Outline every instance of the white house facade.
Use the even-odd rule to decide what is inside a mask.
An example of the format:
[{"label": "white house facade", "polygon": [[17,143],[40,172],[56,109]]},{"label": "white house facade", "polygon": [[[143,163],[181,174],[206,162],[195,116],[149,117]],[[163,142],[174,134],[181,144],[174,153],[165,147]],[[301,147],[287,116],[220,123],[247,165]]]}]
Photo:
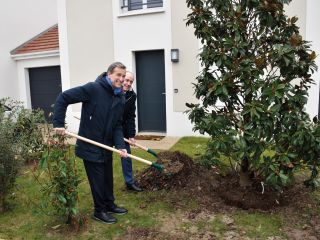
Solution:
[{"label": "white house facade", "polygon": [[[193,94],[192,84],[201,69],[197,57],[200,44],[193,34],[192,28],[185,25],[185,21],[188,11],[185,1],[153,0],[114,0],[110,1],[100,0],[93,1],[85,0],[58,0],[59,31],[60,37],[60,54],[62,78],[62,88],[65,89],[92,81],[102,72],[106,70],[106,65],[116,61],[123,62],[136,76],[134,88],[138,95],[137,108],[137,124],[139,132],[152,132],[161,133],[171,136],[198,135],[192,131],[192,126],[185,112],[186,108],[185,103],[197,101]],[[316,13],[316,9],[320,9],[320,2],[316,0],[293,0],[290,6],[286,7],[287,15],[299,17],[299,24],[302,36],[306,39],[312,41],[312,47],[316,52],[320,52],[320,34],[316,25],[320,20],[320,15]],[[313,117],[319,114],[319,71],[313,75],[317,83],[309,91],[310,96],[306,111]],[[76,105],[68,108],[67,120],[69,127],[76,131],[78,127],[78,121],[74,116],[79,117],[81,106]],[[177,54],[178,49],[179,59],[172,59],[171,54]],[[316,62],[320,66],[319,57]]]},{"label": "white house facade", "polygon": [[298,24],[302,37],[311,43],[311,49],[317,53],[316,63],[319,68],[319,70],[313,74],[313,79],[315,80],[316,84],[312,86],[309,92],[309,97],[306,109],[309,114],[311,118],[318,115],[320,119],[320,58],[318,54],[320,54],[320,32],[317,25],[320,23],[320,15],[318,11],[320,8],[320,1],[316,0],[293,0],[290,5],[286,6],[286,11],[288,16],[297,16],[299,19]]},{"label": "white house facade", "polygon": [[42,55],[40,62],[37,58],[36,54],[32,54],[28,56],[17,56],[16,58],[12,58],[11,51],[53,25],[57,23],[57,5],[56,0],[31,0],[27,1],[13,0],[8,1],[2,1],[0,5],[0,53],[0,98],[10,97],[11,98],[22,101],[30,108],[32,107],[30,97],[29,77],[28,70],[30,68],[40,67],[44,65],[59,65],[59,53],[50,56],[50,57]]}]

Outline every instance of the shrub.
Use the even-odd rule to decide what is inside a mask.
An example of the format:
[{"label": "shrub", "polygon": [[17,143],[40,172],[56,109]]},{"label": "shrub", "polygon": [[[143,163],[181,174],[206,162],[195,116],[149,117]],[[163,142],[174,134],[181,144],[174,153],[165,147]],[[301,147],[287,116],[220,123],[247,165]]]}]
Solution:
[{"label": "shrub", "polygon": [[23,162],[29,162],[32,160],[39,161],[44,150],[44,140],[42,130],[46,125],[43,112],[39,110],[31,110],[24,108],[22,103],[8,98],[0,99],[0,179],[0,211],[5,210],[8,206],[7,198],[14,186],[16,177]]},{"label": "shrub", "polygon": [[10,105],[15,103],[6,99],[1,99],[0,102],[0,212],[4,211],[9,207],[8,200],[8,196],[14,186],[17,174],[18,174],[19,168],[21,166],[17,152],[18,147],[14,137],[15,119],[16,115],[16,111],[8,111],[7,104]]},{"label": "shrub", "polygon": [[43,129],[46,128],[46,121],[44,116],[44,112],[41,110],[31,110],[23,108],[19,112],[17,120],[15,124],[15,136],[16,140],[19,144],[19,153],[26,163],[33,161],[38,161],[40,160],[45,147],[45,143],[43,133]]}]

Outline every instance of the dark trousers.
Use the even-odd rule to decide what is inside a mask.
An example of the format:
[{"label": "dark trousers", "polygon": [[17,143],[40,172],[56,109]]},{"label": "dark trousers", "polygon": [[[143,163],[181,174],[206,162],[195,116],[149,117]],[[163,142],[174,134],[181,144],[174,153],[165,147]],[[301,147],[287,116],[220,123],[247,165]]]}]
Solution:
[{"label": "dark trousers", "polygon": [[112,161],[112,157],[107,159],[103,163],[99,163],[85,160],[83,161],[89,182],[92,194],[94,205],[95,210],[99,212],[108,210],[107,208],[114,205],[113,184],[113,174]]},{"label": "dark trousers", "polygon": [[[130,185],[134,183],[133,174],[132,166],[132,162],[131,158],[127,157],[129,158],[121,158],[122,168],[122,170],[125,182],[128,185]],[[129,144],[127,143],[125,143],[126,148],[127,152],[127,153],[131,154],[131,149]]]}]

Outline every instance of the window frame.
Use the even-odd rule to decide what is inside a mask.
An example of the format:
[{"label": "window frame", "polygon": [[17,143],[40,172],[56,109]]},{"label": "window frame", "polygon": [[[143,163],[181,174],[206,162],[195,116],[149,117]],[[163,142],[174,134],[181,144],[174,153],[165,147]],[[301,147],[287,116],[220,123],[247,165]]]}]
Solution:
[{"label": "window frame", "polygon": [[[130,5],[131,0],[121,0],[121,10],[124,11],[128,12],[137,11],[141,11],[151,9],[163,8],[164,4],[164,1],[162,0],[141,0],[141,4],[137,3],[136,5],[138,5],[135,7],[140,7],[141,5],[141,8],[133,8],[131,3]],[[161,4],[161,6],[151,6],[155,4]],[[133,4],[135,4],[134,2]],[[127,10],[124,10],[125,9]]]}]

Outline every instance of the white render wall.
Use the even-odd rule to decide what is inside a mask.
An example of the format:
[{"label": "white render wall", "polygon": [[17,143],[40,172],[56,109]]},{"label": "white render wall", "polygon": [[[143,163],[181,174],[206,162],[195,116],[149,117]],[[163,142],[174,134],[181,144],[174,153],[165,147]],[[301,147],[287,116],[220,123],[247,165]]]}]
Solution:
[{"label": "white render wall", "polygon": [[313,73],[313,78],[316,82],[309,91],[309,98],[307,106],[307,111],[310,115],[311,119],[318,114],[319,104],[320,79],[320,56],[319,58],[320,50],[320,32],[319,30],[320,16],[319,12],[320,8],[320,0],[307,0],[307,4],[306,33],[306,40],[311,41],[311,45],[312,45],[311,49],[315,51],[317,55],[316,63],[319,69],[314,75]]},{"label": "white render wall", "polygon": [[[320,0],[293,0],[290,4],[285,6],[286,14],[290,17],[297,16],[299,20],[298,19],[297,25],[299,26],[300,34],[302,35],[303,39],[311,42],[311,49],[317,53],[315,54],[320,54],[320,33],[317,29],[320,22],[320,16],[319,12],[320,6]],[[318,115],[319,99],[320,76],[319,71],[313,74],[313,79],[315,80],[316,84],[311,87],[309,91],[309,95],[308,102],[306,106],[306,110],[309,114],[311,118]],[[320,68],[320,60],[319,55],[316,59],[316,63]]]},{"label": "white render wall", "polygon": [[[177,136],[200,135],[192,131],[192,125],[188,119],[186,114],[175,109],[175,97],[173,92],[175,84],[174,79],[181,77],[178,71],[174,71],[176,67],[190,69],[190,63],[183,65],[184,61],[175,64],[181,64],[174,66],[170,59],[170,50],[173,48],[179,48],[179,39],[172,32],[174,28],[172,21],[176,17],[171,10],[172,3],[168,0],[164,0],[164,4],[163,8],[148,9],[147,11],[138,10],[126,13],[121,10],[120,4],[120,0],[113,0],[107,3],[101,0],[94,2],[87,0],[80,0],[81,4],[77,1],[73,0],[58,0],[59,4],[59,23],[65,25],[61,26],[60,41],[60,50],[63,91],[64,89],[90,81],[89,76],[95,76],[97,69],[101,67],[102,59],[123,62],[129,70],[135,71],[135,51],[157,50],[164,49],[165,57],[166,98],[167,136]],[[288,7],[288,16],[298,15],[300,19],[298,23],[301,29],[301,33],[308,40],[314,40],[313,49],[319,49],[319,36],[315,32],[317,21],[316,10],[319,9],[319,0],[308,0],[308,6],[305,0],[293,0],[292,4]],[[311,116],[317,111],[318,105],[319,85],[313,88],[310,92],[310,98],[307,109]],[[67,121],[72,128],[72,130],[77,129],[78,121],[73,118],[73,115],[79,116],[80,107],[72,107],[72,111],[69,112]],[[104,10],[110,22],[98,21],[96,12],[89,9],[90,4]],[[101,35],[105,41],[97,41],[91,33],[95,32]],[[85,63],[91,60],[95,62],[89,64],[87,69]],[[112,7],[107,12],[105,8],[108,5]],[[92,52],[85,52],[85,54],[81,51],[87,51],[92,48]],[[102,11],[98,11],[98,15],[102,17]],[[199,64],[194,56],[195,62],[199,68]],[[85,33],[83,40],[80,35]],[[98,48],[102,48],[102,51],[97,51]],[[88,54],[86,58],[81,57]],[[107,33],[109,38],[105,38]]]},{"label": "white render wall", "polygon": [[0,9],[0,86],[0,98],[7,97],[22,100],[20,98],[17,67],[15,60],[12,59],[10,55],[10,51],[57,23],[57,7],[56,0],[27,0],[29,1],[13,0],[8,1],[1,0]]},{"label": "white render wall", "polygon": [[299,28],[300,33],[304,39],[306,36],[306,23],[307,5],[307,0],[292,0],[288,6],[286,3],[284,7],[286,15],[289,17],[297,16],[298,18],[298,20],[297,24],[300,29]]},{"label": "white render wall", "polygon": [[[188,119],[186,113],[174,111],[174,95],[173,91],[174,85],[173,83],[172,64],[170,57],[170,52],[171,48],[180,48],[173,45],[171,22],[171,6],[170,1],[166,0],[163,1],[163,8],[159,8],[137,11],[133,11],[129,13],[121,13],[120,1],[116,0],[113,0],[113,10],[114,48],[115,60],[123,62],[129,70],[135,71],[135,58],[134,53],[135,51],[158,50],[164,50],[165,64],[165,71],[166,109],[167,136],[178,136],[195,135],[192,130],[192,124]],[[134,88],[136,91],[136,84],[134,84]],[[186,65],[183,67],[187,68],[190,67]],[[194,63],[198,66],[197,62]]]},{"label": "white render wall", "polygon": [[[112,14],[112,4],[110,0],[58,0],[58,6],[59,30],[60,52],[62,85],[63,91],[95,80],[98,75],[107,70],[107,66],[114,61],[114,54]],[[73,116],[80,117],[81,109],[81,104],[75,104],[68,107],[66,121],[67,125],[71,131],[77,132],[79,127],[79,121]]]}]

